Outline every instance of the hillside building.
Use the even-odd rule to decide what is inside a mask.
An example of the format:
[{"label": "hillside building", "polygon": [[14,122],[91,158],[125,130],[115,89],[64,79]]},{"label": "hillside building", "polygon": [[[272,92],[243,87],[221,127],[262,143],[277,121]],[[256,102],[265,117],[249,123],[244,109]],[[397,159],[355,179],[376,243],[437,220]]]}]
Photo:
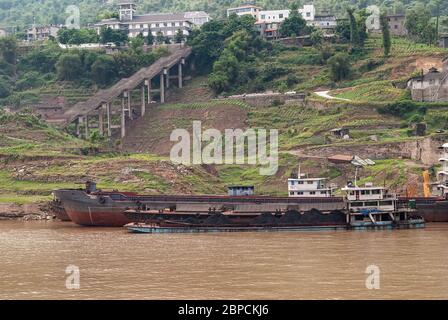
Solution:
[{"label": "hillside building", "polygon": [[405,26],[405,15],[403,14],[397,14],[395,15],[389,15],[387,16],[389,25],[389,28],[391,35],[400,36],[406,36],[407,34],[407,30]]},{"label": "hillside building", "polygon": [[1,37],[5,37],[9,34],[8,33],[5,29],[1,28],[0,29],[0,39]]},{"label": "hillside building", "polygon": [[232,16],[230,15],[235,14],[239,16],[250,15],[256,19],[258,20],[259,14],[262,8],[254,5],[249,4],[241,6],[227,9],[227,17]]},{"label": "hillside building", "polygon": [[139,35],[148,36],[150,31],[154,37],[159,33],[169,38],[173,39],[179,30],[187,37],[195,26],[200,26],[209,21],[211,17],[206,13],[202,11],[175,13],[155,13],[140,15],[136,14],[137,8],[135,3],[131,0],[126,0],[119,3],[119,18],[104,19],[94,25],[99,34],[102,28],[110,28],[116,30],[124,30],[131,38]]},{"label": "hillside building", "polygon": [[408,80],[407,86],[411,91],[412,100],[422,102],[448,102],[448,58],[443,59],[443,67],[441,71],[436,68],[431,68],[428,73],[420,76],[414,77]]},{"label": "hillside building", "polygon": [[440,34],[439,41],[439,47],[444,48],[448,48],[448,34],[442,34],[441,36]]},{"label": "hillside building", "polygon": [[[405,15],[403,14],[389,14],[391,15],[387,15],[387,17],[389,28],[390,34],[394,36],[406,36],[407,34],[407,30],[405,26]],[[368,31],[374,33],[381,33],[381,28],[379,20],[379,17],[371,19],[371,24],[368,28]]]},{"label": "hillside building", "polygon": [[315,15],[313,20],[308,23],[308,25],[321,29],[325,34],[333,33],[337,26],[337,20],[336,16],[329,14],[321,14],[319,15]]},{"label": "hillside building", "polygon": [[56,38],[59,30],[63,27],[61,26],[53,25],[50,25],[46,26],[34,26],[28,29],[27,28],[26,35],[27,41],[42,41],[50,39],[51,37]]}]

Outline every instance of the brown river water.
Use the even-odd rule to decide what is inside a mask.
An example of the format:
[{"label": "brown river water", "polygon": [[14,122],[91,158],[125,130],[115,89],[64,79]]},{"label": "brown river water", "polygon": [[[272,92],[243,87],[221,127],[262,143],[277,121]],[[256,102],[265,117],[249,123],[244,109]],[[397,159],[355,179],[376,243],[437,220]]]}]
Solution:
[{"label": "brown river water", "polygon": [[[127,233],[124,229],[82,228],[69,223],[0,221],[0,299],[382,299],[448,299],[448,224],[432,224],[421,230],[371,231],[253,233],[185,234],[136,235]],[[79,267],[79,289],[66,289],[66,267],[72,265]],[[371,265],[377,266],[379,271],[379,289],[366,289],[366,268]]]}]

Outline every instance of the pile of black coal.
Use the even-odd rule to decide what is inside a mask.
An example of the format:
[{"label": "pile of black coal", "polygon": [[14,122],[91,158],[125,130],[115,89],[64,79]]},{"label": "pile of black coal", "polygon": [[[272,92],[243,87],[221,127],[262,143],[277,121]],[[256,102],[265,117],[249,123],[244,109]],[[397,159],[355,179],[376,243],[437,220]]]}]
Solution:
[{"label": "pile of black coal", "polygon": [[253,224],[262,225],[272,225],[276,224],[279,219],[278,219],[273,215],[270,213],[262,213],[262,214],[251,220],[252,225]]},{"label": "pile of black coal", "polygon": [[299,211],[293,210],[289,210],[291,211],[287,211],[280,219],[280,223],[283,224],[300,224],[301,222],[302,215]]},{"label": "pile of black coal", "polygon": [[228,217],[221,213],[216,213],[205,219],[203,223],[207,225],[227,225],[232,224],[231,220]]},{"label": "pile of black coal", "polygon": [[345,222],[345,215],[340,211],[334,211],[329,214],[322,213],[322,212],[316,209],[311,209],[311,210],[305,213],[302,217],[302,222],[305,224],[312,224],[333,223],[341,223]]}]

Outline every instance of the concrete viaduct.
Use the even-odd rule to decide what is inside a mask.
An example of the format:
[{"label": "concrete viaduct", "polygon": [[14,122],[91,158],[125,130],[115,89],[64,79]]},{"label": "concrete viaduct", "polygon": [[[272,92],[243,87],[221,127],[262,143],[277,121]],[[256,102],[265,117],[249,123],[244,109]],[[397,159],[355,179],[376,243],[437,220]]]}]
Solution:
[{"label": "concrete viaduct", "polygon": [[[132,93],[136,90],[141,91],[140,106],[141,111],[140,116],[144,115],[149,104],[153,103],[153,93],[158,92],[160,96],[160,103],[165,103],[166,90],[170,87],[172,80],[176,80],[178,88],[182,88],[183,84],[183,67],[187,58],[191,53],[191,48],[180,45],[170,47],[170,55],[159,59],[149,67],[143,68],[130,77],[122,79],[110,88],[101,90],[84,102],[80,102],[64,112],[62,116],[54,122],[63,127],[75,122],[77,135],[81,136],[80,128],[84,123],[85,137],[89,137],[89,120],[96,116],[98,120],[98,127],[100,135],[112,137],[112,129],[120,128],[122,139],[126,134],[126,123],[127,119],[132,120],[137,117],[132,108],[133,103],[132,98]],[[121,120],[119,125],[114,126],[112,123],[112,109],[117,98],[121,100]],[[158,88],[153,88],[153,80],[159,79],[159,84]],[[173,69],[177,69],[175,76]],[[173,71],[173,75],[169,74]]]}]

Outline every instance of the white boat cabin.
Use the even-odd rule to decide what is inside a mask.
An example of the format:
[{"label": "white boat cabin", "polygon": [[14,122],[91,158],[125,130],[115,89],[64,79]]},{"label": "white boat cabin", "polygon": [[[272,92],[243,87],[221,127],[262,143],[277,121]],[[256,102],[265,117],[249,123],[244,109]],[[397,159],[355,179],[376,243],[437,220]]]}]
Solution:
[{"label": "white boat cabin", "polygon": [[332,197],[333,193],[333,188],[328,186],[325,178],[308,178],[301,174],[299,178],[292,178],[288,179],[288,187],[289,197],[313,198]]},{"label": "white boat cabin", "polygon": [[367,184],[361,188],[355,185],[350,185],[342,189],[346,194],[346,198],[349,211],[353,212],[374,211],[388,212],[395,211],[397,207],[397,196],[389,193],[387,188],[381,187],[375,187],[371,184]]},{"label": "white boat cabin", "polygon": [[442,191],[442,196],[446,197],[448,194],[448,143],[446,143],[440,148],[443,150],[443,154],[442,158],[439,159],[439,161],[442,165],[442,169],[438,174],[438,178],[439,182],[438,189]]}]

